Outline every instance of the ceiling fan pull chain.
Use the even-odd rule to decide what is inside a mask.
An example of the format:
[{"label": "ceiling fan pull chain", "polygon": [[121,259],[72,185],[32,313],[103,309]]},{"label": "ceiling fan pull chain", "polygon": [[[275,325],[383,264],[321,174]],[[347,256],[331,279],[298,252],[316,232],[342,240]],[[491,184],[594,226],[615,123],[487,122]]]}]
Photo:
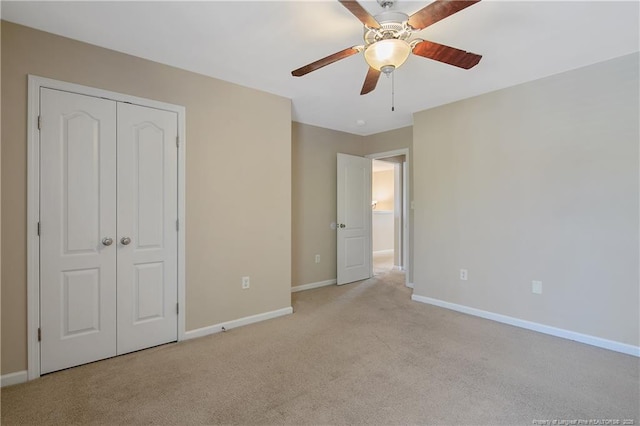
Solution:
[{"label": "ceiling fan pull chain", "polygon": [[394,85],[395,79],[395,72],[390,73],[392,74],[392,95],[391,104],[392,102],[391,110],[392,112],[395,111],[394,100],[395,89]]}]

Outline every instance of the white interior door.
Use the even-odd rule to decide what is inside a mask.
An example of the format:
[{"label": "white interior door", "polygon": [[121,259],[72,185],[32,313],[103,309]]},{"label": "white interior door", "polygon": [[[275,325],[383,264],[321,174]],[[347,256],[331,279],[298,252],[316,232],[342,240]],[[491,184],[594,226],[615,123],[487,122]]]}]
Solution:
[{"label": "white interior door", "polygon": [[116,160],[116,126],[115,103],[107,100],[41,88],[40,209],[40,247],[41,257],[40,272],[41,374],[109,357],[116,354]]},{"label": "white interior door", "polygon": [[371,273],[371,159],[339,153],[337,157],[337,281],[338,285],[369,278]]},{"label": "white interior door", "polygon": [[46,373],[177,340],[177,261],[178,257],[177,125],[176,113],[67,92],[42,88],[40,96],[41,129],[40,134],[40,373]]},{"label": "white interior door", "polygon": [[129,104],[118,103],[118,153],[117,157],[118,169],[118,239],[117,243],[118,259],[117,286],[118,298],[118,338],[117,353],[121,354],[177,340],[177,113]]}]

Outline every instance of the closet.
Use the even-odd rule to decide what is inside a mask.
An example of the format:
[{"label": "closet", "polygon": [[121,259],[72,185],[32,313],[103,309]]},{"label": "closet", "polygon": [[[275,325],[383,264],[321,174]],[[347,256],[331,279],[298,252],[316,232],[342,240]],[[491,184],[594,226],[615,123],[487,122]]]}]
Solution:
[{"label": "closet", "polygon": [[59,90],[41,87],[39,111],[39,272],[40,370],[42,374],[177,340],[178,332],[178,184],[178,118],[176,112]]}]

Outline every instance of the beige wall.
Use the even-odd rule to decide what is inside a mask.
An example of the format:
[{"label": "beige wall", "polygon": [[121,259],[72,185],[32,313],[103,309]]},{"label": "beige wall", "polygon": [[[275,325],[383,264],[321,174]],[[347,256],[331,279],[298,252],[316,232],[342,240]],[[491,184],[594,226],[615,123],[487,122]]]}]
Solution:
[{"label": "beige wall", "polygon": [[394,229],[395,225],[394,220],[394,190],[395,183],[394,174],[394,170],[385,170],[372,173],[372,199],[378,202],[372,213],[372,248],[373,252],[388,250],[394,250]]},{"label": "beige wall", "polygon": [[[186,195],[186,317],[188,330],[290,306],[291,262],[291,107],[287,99],[16,25],[3,21],[2,29],[2,257],[2,374],[26,369],[26,125],[27,73],[185,106],[187,127]],[[244,274],[251,276],[251,290],[241,290],[241,278]]]},{"label": "beige wall", "polygon": [[394,170],[385,170],[372,173],[372,200],[376,200],[377,202],[376,210],[394,210]]},{"label": "beige wall", "polygon": [[[294,122],[292,126],[292,243],[292,287],[336,279],[336,231],[329,228],[331,223],[336,221],[336,194],[337,152],[361,156],[405,148],[411,151],[412,139],[412,128],[408,127],[368,136],[360,136]],[[315,263],[315,254],[320,254],[321,260],[320,264]]]},{"label": "beige wall", "polygon": [[[1,237],[2,233],[1,232],[2,226],[0,226],[0,321],[2,316],[2,269],[1,265],[2,265]],[[1,174],[2,169],[1,164],[2,164],[1,157],[1,149],[0,150],[0,223],[1,225],[2,197],[1,185],[2,179],[1,180],[2,172]],[[2,34],[2,22],[0,19],[0,72],[2,62],[1,58]],[[0,331],[0,366],[1,368],[2,352],[2,348],[1,329]],[[2,114],[2,106],[0,101],[0,136],[2,131],[2,122],[1,118]],[[2,93],[1,86],[1,71],[0,74],[0,93]],[[0,323],[0,330],[1,328],[1,321]],[[1,373],[1,369],[0,367],[0,375]]]},{"label": "beige wall", "polygon": [[[429,297],[632,345],[639,345],[639,114],[638,53],[418,113],[414,117],[415,270],[415,295]],[[543,281],[543,293],[537,296],[531,292],[531,280]],[[468,281],[458,280],[459,268],[468,268]]]},{"label": "beige wall", "polygon": [[412,150],[413,138],[413,127],[411,126],[389,131],[363,137],[363,149],[365,155],[386,152],[395,150],[408,148],[411,155]]},{"label": "beige wall", "polygon": [[[362,155],[362,137],[355,135],[299,123],[293,121],[292,126],[292,239],[292,286],[296,286],[336,279],[336,231],[330,228],[330,224],[336,221],[337,152],[355,155]],[[320,254],[321,263],[315,264],[315,254]]]}]

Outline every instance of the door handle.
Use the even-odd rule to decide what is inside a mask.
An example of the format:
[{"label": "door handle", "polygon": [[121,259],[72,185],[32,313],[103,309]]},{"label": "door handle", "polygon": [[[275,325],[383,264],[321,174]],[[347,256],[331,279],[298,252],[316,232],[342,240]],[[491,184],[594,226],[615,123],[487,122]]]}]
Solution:
[{"label": "door handle", "polygon": [[341,223],[341,224],[338,225],[340,229],[341,228],[345,228],[346,226],[346,225]]},{"label": "door handle", "polygon": [[122,245],[126,245],[125,246],[131,243],[131,238],[127,237],[122,237],[120,241]]},{"label": "door handle", "polygon": [[105,246],[109,246],[113,243],[113,239],[108,237],[106,237],[102,239],[102,244]]}]

